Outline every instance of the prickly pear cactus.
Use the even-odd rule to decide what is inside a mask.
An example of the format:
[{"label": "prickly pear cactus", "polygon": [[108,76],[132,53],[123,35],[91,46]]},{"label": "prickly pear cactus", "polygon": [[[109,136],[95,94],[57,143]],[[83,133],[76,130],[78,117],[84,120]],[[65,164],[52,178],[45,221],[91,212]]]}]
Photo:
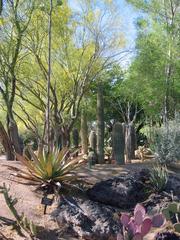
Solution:
[{"label": "prickly pear cactus", "polygon": [[94,152],[96,152],[97,138],[95,131],[92,130],[90,133],[89,137],[89,141],[90,147]]},{"label": "prickly pear cactus", "polygon": [[162,226],[164,224],[165,220],[163,215],[162,214],[158,214],[154,215],[151,219],[149,216],[147,216],[145,209],[142,205],[138,204],[137,204],[134,210],[134,216],[130,216],[130,215],[126,213],[122,213],[121,216],[120,221],[123,226],[123,234],[119,234],[117,238],[119,240],[143,240],[145,235],[146,236],[149,233],[152,227],[154,227],[158,228]]},{"label": "prickly pear cactus", "polygon": [[74,128],[76,129],[73,129],[72,134],[72,138],[74,147],[77,148],[78,148],[79,144],[79,133],[78,129]]},{"label": "prickly pear cactus", "polygon": [[124,154],[125,148],[125,140],[123,131],[123,127],[121,123],[118,122],[114,124],[112,134],[113,153],[115,159],[118,164],[124,164],[125,162]]},{"label": "prickly pear cactus", "polygon": [[[180,203],[176,202],[171,202],[167,207],[162,210],[163,215],[165,216],[166,220],[172,221],[174,229],[175,232],[180,233]],[[173,219],[176,219],[176,222],[173,221]]]}]

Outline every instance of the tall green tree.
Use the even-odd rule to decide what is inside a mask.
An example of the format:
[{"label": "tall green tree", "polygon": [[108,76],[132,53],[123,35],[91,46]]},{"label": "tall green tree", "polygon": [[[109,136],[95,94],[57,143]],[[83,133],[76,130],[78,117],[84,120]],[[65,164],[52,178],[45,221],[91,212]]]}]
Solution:
[{"label": "tall green tree", "polygon": [[[111,17],[111,23],[115,17],[112,13],[111,4],[103,2],[106,8],[102,7],[96,12],[98,5],[95,0],[93,5],[85,5],[85,8],[81,8],[75,13],[65,1],[61,8],[54,9],[52,13],[52,62],[51,69],[52,75],[50,89],[50,102],[51,110],[50,117],[52,129],[52,135],[56,144],[59,138],[64,138],[68,138],[71,130],[80,113],[80,104],[83,96],[88,90],[91,82],[95,80],[100,75],[102,71],[108,67],[113,60],[114,56],[115,46],[120,47],[121,38],[120,31],[112,29],[114,34],[110,31],[110,24],[108,21]],[[28,34],[26,36],[26,40],[25,45],[29,53],[21,69],[21,75],[22,81],[17,93],[18,97],[18,107],[25,115],[29,114],[29,122],[32,127],[33,118],[27,110],[31,108],[35,108],[39,110],[41,117],[44,112],[46,91],[44,88],[44,83],[47,82],[48,75],[47,54],[48,41],[47,40],[47,29],[44,27],[47,26],[48,17],[45,11],[40,8],[34,12]],[[25,103],[28,107],[24,110]],[[41,131],[41,136],[46,131]],[[30,61],[33,65],[33,67],[29,65]],[[27,96],[31,96],[31,102]],[[63,141],[64,145],[67,141],[64,139]],[[34,123],[32,128],[36,127]],[[44,135],[41,139],[45,139]],[[48,9],[48,6],[43,6]],[[35,129],[34,132],[39,132]]]},{"label": "tall green tree", "polygon": [[133,64],[130,70],[130,75],[131,83],[134,81],[133,85],[140,91],[139,98],[143,104],[147,111],[163,117],[164,124],[167,124],[168,120],[173,117],[175,112],[178,107],[178,101],[180,92],[179,77],[179,69],[180,65],[179,58],[179,34],[180,12],[179,13],[180,2],[175,0],[158,0],[156,1],[152,0],[148,1],[138,0],[128,0],[128,2],[132,4],[137,8],[144,11],[148,24],[141,24],[146,21],[139,21],[139,33],[137,41],[137,55]]},{"label": "tall green tree", "polygon": [[[18,129],[16,121],[14,117],[13,108],[16,92],[16,88],[18,80],[18,73],[20,64],[23,57],[26,53],[21,51],[22,49],[22,43],[24,35],[28,27],[31,17],[33,9],[33,1],[25,2],[20,0],[12,1],[7,0],[4,8],[2,12],[1,21],[0,36],[0,63],[1,67],[0,72],[0,91],[4,104],[6,108],[7,116],[6,114],[7,126],[8,134],[16,152],[21,153],[21,148],[19,142],[19,138]],[[1,1],[1,9],[2,11],[3,1]],[[21,13],[24,12],[24,14]]]}]

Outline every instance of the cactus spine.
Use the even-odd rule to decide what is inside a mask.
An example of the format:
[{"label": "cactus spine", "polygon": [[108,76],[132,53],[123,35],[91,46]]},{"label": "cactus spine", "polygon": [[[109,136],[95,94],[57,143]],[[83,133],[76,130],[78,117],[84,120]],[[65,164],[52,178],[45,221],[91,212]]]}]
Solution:
[{"label": "cactus spine", "polygon": [[123,131],[123,127],[121,123],[118,122],[114,124],[112,134],[113,153],[114,159],[116,160],[117,164],[124,164],[125,162],[124,154],[125,146],[125,140]]},{"label": "cactus spine", "polygon": [[79,133],[77,128],[75,128],[74,130],[73,128],[72,136],[73,144],[75,148],[78,148],[79,144]]}]

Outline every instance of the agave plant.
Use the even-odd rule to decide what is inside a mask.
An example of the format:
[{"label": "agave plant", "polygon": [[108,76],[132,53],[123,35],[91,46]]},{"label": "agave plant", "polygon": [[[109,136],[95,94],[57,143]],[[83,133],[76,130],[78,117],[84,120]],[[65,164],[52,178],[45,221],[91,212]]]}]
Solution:
[{"label": "agave plant", "polygon": [[46,184],[59,182],[60,183],[72,181],[77,179],[78,177],[74,170],[79,167],[84,163],[84,159],[80,160],[81,159],[72,159],[68,157],[69,151],[65,148],[60,151],[58,149],[54,148],[53,150],[48,153],[47,153],[44,149],[38,152],[37,155],[30,149],[29,148],[29,152],[31,156],[31,160],[26,156],[22,156],[17,153],[16,154],[17,159],[21,162],[26,166],[26,170],[19,170],[18,168],[18,172],[15,176],[26,179],[38,184],[44,183]]}]

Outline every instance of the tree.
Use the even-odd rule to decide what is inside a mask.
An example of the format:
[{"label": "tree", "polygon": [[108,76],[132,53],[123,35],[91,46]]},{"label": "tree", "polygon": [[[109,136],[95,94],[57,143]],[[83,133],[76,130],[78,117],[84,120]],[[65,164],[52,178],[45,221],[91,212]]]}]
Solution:
[{"label": "tree", "polygon": [[[85,8],[80,9],[76,15],[65,2],[61,8],[54,9],[52,13],[52,65],[51,67],[52,75],[50,87],[50,118],[52,130],[51,129],[53,140],[56,144],[61,137],[65,146],[68,141],[69,136],[74,124],[78,117],[80,112],[80,105],[82,98],[89,88],[91,82],[98,78],[102,71],[108,67],[113,62],[115,47],[120,46],[119,42],[121,41],[120,30],[113,30],[114,36],[109,29],[110,25],[115,17],[112,13],[111,7],[105,3],[106,8],[101,8],[99,13],[94,12],[95,2],[93,6],[85,4]],[[45,96],[46,92],[44,88],[44,84],[48,78],[48,69],[46,53],[48,43],[47,38],[47,34],[44,29],[47,21],[47,13],[38,9],[34,13],[32,19],[32,23],[29,28],[29,32],[26,37],[25,45],[29,52],[21,72],[23,79],[17,93],[18,99],[21,103],[34,107],[43,113],[45,104]],[[33,66],[33,71],[27,66],[27,62],[37,63],[37,66]],[[29,101],[27,94],[31,96],[33,100]],[[111,22],[108,22],[110,18],[111,16]],[[45,135],[43,141],[45,144]],[[22,111],[26,110],[21,107]],[[45,4],[47,8],[49,7]]]},{"label": "tree", "polygon": [[12,146],[9,138],[6,132],[6,131],[3,126],[2,122],[0,122],[0,141],[2,145],[3,146],[6,153],[6,159],[9,160],[13,160],[14,158],[14,156]]},{"label": "tree", "polygon": [[[1,83],[0,86],[0,90],[1,96],[6,107],[7,117],[7,127],[9,138],[13,145],[16,152],[21,153],[21,148],[19,142],[19,138],[18,129],[16,121],[14,117],[13,108],[15,97],[18,78],[18,69],[20,64],[23,56],[27,53],[21,52],[22,42],[23,37],[26,31],[30,21],[33,9],[33,1],[29,1],[28,3],[23,3],[25,2],[19,0],[13,1],[8,0],[6,3],[6,7],[3,9],[1,21],[1,26],[0,30],[1,34],[0,43],[0,63],[1,67],[0,74]],[[2,10],[3,1],[1,1],[1,12]],[[21,13],[24,12],[24,14]]]},{"label": "tree", "polygon": [[[160,0],[155,1],[129,0],[128,2],[132,3],[135,7],[144,11],[149,16],[149,23],[148,27],[140,29],[137,45],[137,57],[132,65],[133,71],[133,75],[131,75],[134,79],[138,79],[144,84],[140,84],[142,88],[143,98],[148,101],[145,105],[149,104],[151,108],[158,110],[163,118],[164,123],[167,125],[168,120],[174,116],[176,107],[178,109],[178,104],[177,100],[180,93],[178,89],[179,69],[179,59],[178,55],[179,49],[179,32],[180,14],[179,10],[180,2],[175,0],[164,1]],[[148,88],[144,89],[146,85]]]}]

